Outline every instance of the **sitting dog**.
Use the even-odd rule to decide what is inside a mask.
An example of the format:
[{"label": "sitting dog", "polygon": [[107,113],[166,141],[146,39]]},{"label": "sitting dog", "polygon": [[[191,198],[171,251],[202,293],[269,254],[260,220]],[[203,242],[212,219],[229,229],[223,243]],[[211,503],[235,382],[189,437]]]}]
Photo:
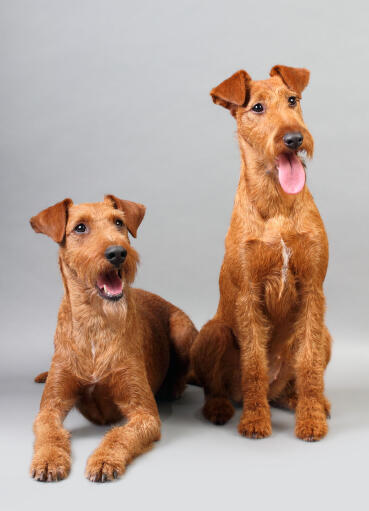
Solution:
[{"label": "sitting dog", "polygon": [[204,387],[205,401],[203,412],[206,418],[216,424],[225,424],[235,412],[230,400],[243,401],[243,410],[238,428],[241,435],[252,438],[268,437],[272,432],[269,402],[296,410],[296,436],[309,442],[319,440],[327,434],[326,417],[331,406],[324,396],[324,371],[330,357],[331,337],[324,323],[325,303],[323,287],[328,261],[328,243],[322,220],[305,182],[305,170],[301,155],[302,151],[311,157],[313,152],[313,140],[303,121],[300,104],[301,94],[309,80],[309,70],[275,65],[268,80],[255,81],[243,70],[237,72],[211,91],[213,101],[229,110],[236,120],[241,159],[241,173],[230,225],[225,244],[225,254],[219,278],[220,299],[216,315],[201,330],[191,350],[195,379]]},{"label": "sitting dog", "polygon": [[160,438],[160,420],[154,395],[159,391],[170,398],[178,398],[185,388],[190,347],[198,332],[186,314],[157,295],[129,287],[135,276],[139,256],[130,244],[128,232],[134,237],[145,213],[145,206],[109,195],[100,203],[73,205],[72,199],[66,199],[41,212],[29,221],[36,232],[47,234],[60,245],[59,261],[65,292],[59,312],[55,338],[55,350],[49,372],[40,376],[39,381],[46,379],[40,410],[34,424],[35,439],[33,460],[30,468],[32,477],[40,481],[54,481],[65,478],[69,473],[71,462],[69,433],[63,428],[63,421],[70,409],[75,405],[87,419],[97,424],[113,423],[124,417],[127,422],[110,430],[87,462],[86,477],[92,482],[112,480],[123,474],[126,466],[133,458],[146,450]]}]

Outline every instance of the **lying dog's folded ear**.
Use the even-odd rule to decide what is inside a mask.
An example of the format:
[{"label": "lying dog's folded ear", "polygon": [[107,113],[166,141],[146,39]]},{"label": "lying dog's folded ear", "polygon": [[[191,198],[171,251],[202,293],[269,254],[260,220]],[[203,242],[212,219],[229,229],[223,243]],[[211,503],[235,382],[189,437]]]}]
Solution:
[{"label": "lying dog's folded ear", "polygon": [[310,71],[304,68],[296,68],[285,66],[280,65],[276,65],[271,69],[270,74],[271,77],[278,75],[282,80],[285,84],[285,85],[299,94],[301,94],[308,84],[310,76]]},{"label": "lying dog's folded ear", "polygon": [[246,71],[240,70],[214,88],[210,93],[214,103],[222,106],[230,110],[230,113],[235,117],[238,107],[247,105],[249,93],[248,95],[251,78]]},{"label": "lying dog's folded ear", "polygon": [[68,215],[68,209],[74,202],[69,198],[67,198],[62,201],[42,211],[37,215],[32,217],[30,220],[30,224],[35,232],[45,234],[53,239],[56,243],[61,243],[64,239]]},{"label": "lying dog's folded ear", "polygon": [[130,201],[117,198],[113,195],[106,195],[104,200],[112,203],[113,207],[122,211],[123,211],[125,218],[125,223],[131,235],[136,238],[137,234],[137,230],[141,223],[145,215],[146,209],[144,205]]}]

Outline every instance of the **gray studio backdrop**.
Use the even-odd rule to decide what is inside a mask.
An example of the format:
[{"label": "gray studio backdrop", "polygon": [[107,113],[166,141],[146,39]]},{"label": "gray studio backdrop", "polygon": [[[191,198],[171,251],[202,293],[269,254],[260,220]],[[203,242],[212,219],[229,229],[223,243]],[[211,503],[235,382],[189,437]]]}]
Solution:
[{"label": "gray studio backdrop", "polygon": [[[244,508],[296,510],[315,509],[318,501],[326,509],[365,509],[367,487],[366,453],[369,445],[368,252],[368,78],[368,1],[216,0],[0,0],[0,256],[0,305],[1,321],[0,362],[0,483],[1,507],[4,511],[69,508],[107,509],[110,502],[134,509],[223,509]],[[104,432],[72,411],[65,425],[72,433],[73,467],[69,479],[56,485],[39,485],[26,474],[32,454],[32,425],[43,387],[32,383],[32,376],[48,368],[62,287],[57,264],[57,246],[49,239],[32,231],[27,220],[40,210],[69,196],[77,203],[101,200],[105,192],[146,204],[148,213],[134,242],[142,261],[136,284],[161,295],[185,309],[199,328],[217,310],[218,276],[239,173],[239,154],[235,133],[235,121],[226,110],[212,104],[208,91],[241,67],[256,79],[266,78],[275,63],[311,69],[311,82],[303,96],[304,119],[315,138],[315,158],[307,167],[308,182],[323,217],[330,240],[330,264],[326,284],[328,324],[335,339],[334,356],[327,373],[327,393],[334,407],[329,436],[320,444],[308,445],[293,438],[293,415],[273,409],[273,437],[264,441],[248,441],[238,436],[236,428],[240,410],[227,426],[217,429],[201,418],[202,391],[190,386],[182,399],[171,405],[160,405],[163,433],[160,445],[134,462],[122,480],[112,485],[91,485],[82,476],[87,457],[98,444]]]},{"label": "gray studio backdrop", "polygon": [[338,2],[246,1],[238,2],[196,1],[166,2],[1,0],[0,53],[1,270],[2,355],[0,361],[3,374],[46,369],[51,354],[53,331],[62,289],[57,266],[57,247],[49,238],[33,233],[28,224],[29,216],[69,195],[76,202],[99,201],[106,192],[146,204],[147,214],[135,243],[142,260],[136,284],[158,293],[187,310],[199,327],[215,312],[218,298],[218,274],[223,255],[223,248],[239,174],[239,157],[234,121],[227,111],[213,104],[208,94],[211,88],[238,69],[244,68],[256,79],[266,78],[273,64],[308,67],[311,71],[311,82],[303,97],[304,117],[316,141],[315,159],[308,167],[308,182],[325,222],[330,242],[331,256],[327,281],[328,323],[336,339],[346,343],[367,339],[368,330],[368,179],[367,146],[368,107],[367,22],[363,2]]}]

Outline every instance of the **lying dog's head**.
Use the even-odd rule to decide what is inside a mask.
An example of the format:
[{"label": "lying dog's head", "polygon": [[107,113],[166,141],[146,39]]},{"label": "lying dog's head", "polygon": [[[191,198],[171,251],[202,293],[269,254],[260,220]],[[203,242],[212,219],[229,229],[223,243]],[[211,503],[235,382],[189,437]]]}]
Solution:
[{"label": "lying dog's head", "polygon": [[245,70],[240,70],[212,90],[211,95],[214,102],[228,109],[237,120],[239,137],[253,149],[260,164],[266,169],[275,171],[278,176],[281,187],[287,193],[298,193],[303,189],[305,181],[305,174],[300,155],[304,153],[310,158],[313,153],[313,139],[304,123],[300,104],[302,92],[309,82],[309,70],[278,65],[272,68],[269,79],[260,81],[253,81]]},{"label": "lying dog's head", "polygon": [[62,272],[65,267],[69,275],[90,298],[96,298],[113,302],[118,302],[124,295],[125,287],[133,282],[139,258],[137,252],[131,247],[128,234],[136,237],[137,230],[142,221],[145,214],[145,206],[130,201],[119,199],[112,195],[106,195],[104,202],[74,205],[71,199],[66,199],[42,211],[30,220],[31,226],[35,231],[49,236],[60,245],[60,257]]}]

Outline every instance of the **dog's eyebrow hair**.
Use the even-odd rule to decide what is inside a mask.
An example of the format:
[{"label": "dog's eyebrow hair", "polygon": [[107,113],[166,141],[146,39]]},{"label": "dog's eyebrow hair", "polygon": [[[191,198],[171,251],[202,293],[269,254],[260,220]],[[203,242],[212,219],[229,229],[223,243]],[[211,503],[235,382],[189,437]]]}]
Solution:
[{"label": "dog's eyebrow hair", "polygon": [[110,215],[110,219],[119,219],[123,221],[125,221],[125,216],[123,211],[118,210],[114,210]]},{"label": "dog's eyebrow hair", "polygon": [[91,221],[91,217],[90,217],[86,215],[82,215],[82,216],[77,218],[73,223],[75,224],[73,225],[78,225],[78,223],[87,222]]}]

